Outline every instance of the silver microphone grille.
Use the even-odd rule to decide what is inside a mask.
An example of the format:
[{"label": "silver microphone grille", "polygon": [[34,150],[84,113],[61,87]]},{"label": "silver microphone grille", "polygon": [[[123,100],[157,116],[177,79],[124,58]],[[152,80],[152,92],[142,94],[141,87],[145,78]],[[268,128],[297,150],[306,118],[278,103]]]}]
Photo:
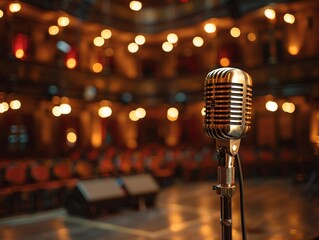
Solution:
[{"label": "silver microphone grille", "polygon": [[247,73],[239,69],[233,68],[219,68],[208,73],[208,74],[205,80],[204,89],[204,93],[205,107],[206,111],[205,116],[204,129],[207,135],[221,140],[238,139],[242,138],[247,133],[251,127],[252,101],[252,79]]}]

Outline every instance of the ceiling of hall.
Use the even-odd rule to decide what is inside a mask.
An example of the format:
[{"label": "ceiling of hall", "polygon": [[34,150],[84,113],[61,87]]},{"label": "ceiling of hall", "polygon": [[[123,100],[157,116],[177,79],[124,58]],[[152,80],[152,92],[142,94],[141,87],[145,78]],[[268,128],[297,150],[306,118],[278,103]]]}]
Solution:
[{"label": "ceiling of hall", "polygon": [[40,0],[23,0],[21,1],[43,9],[55,11],[62,11],[74,16],[82,20],[103,24],[125,31],[138,33],[158,33],[169,29],[190,26],[208,19],[229,16],[233,18],[237,18],[246,13],[275,2],[284,2],[277,0],[187,0],[141,0],[143,7],[139,12],[132,11],[129,7],[130,0]]}]

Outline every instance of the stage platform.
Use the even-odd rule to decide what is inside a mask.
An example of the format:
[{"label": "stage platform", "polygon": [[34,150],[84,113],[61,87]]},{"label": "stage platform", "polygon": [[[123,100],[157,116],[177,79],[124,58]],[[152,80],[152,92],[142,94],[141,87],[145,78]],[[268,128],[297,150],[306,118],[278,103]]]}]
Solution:
[{"label": "stage platform", "polygon": [[[215,182],[206,182],[177,183],[170,187],[161,190],[158,196],[155,208],[147,209],[142,208],[138,211],[125,209],[119,212],[89,219],[69,215],[63,208],[39,213],[4,218],[0,219],[0,240],[7,240],[124,240],[219,240],[220,229],[219,218],[219,196],[211,189]],[[245,183],[245,203],[247,234],[249,240],[312,240],[319,239],[319,196],[308,194],[303,185],[293,184],[291,179],[247,179]],[[238,190],[233,200],[233,240],[241,240],[240,228],[239,201]]]}]

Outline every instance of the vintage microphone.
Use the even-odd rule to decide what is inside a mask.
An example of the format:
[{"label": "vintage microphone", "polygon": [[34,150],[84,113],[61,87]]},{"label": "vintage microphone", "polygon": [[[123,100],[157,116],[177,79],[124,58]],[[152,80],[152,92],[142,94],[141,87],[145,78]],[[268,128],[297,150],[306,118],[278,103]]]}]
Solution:
[{"label": "vintage microphone", "polygon": [[[239,69],[233,68],[220,68],[212,71],[207,74],[204,85],[204,95],[206,114],[205,112],[204,129],[207,135],[216,139],[216,146],[219,164],[218,169],[218,185],[212,187],[220,197],[221,209],[221,238],[224,240],[232,240],[232,222],[231,199],[235,190],[235,161],[240,171],[240,183],[242,183],[242,175],[239,156],[238,154],[241,138],[244,137],[251,127],[252,101],[252,79],[247,73]],[[240,184],[241,188],[242,229],[243,239],[246,239],[243,211],[243,191],[242,184]]]}]

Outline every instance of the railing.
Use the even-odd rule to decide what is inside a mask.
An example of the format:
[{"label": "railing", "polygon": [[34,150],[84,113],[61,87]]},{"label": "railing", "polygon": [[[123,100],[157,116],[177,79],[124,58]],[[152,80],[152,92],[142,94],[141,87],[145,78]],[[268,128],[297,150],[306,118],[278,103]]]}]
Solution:
[{"label": "railing", "polygon": [[[71,70],[64,67],[36,62],[23,61],[14,59],[2,59],[0,62],[0,75],[1,79],[0,84],[0,91],[12,91],[18,94],[31,94],[44,95],[51,84],[60,87],[60,94],[65,94],[71,97],[78,98],[82,98],[85,87],[91,84],[98,86],[98,91],[101,96],[108,96],[114,99],[119,99],[121,94],[125,92],[134,92],[136,99],[152,97],[160,102],[165,102],[173,94],[182,91],[190,95],[195,99],[202,100],[203,83],[206,75],[211,69],[190,74],[184,74],[180,73],[173,77],[166,79],[157,76],[151,79],[142,77],[134,79],[130,79],[124,76],[113,73],[101,73],[97,74],[84,69],[75,69]],[[278,94],[305,94],[313,89],[316,84],[319,77],[319,58],[316,57],[280,63],[273,65],[266,65],[253,67],[237,66],[248,73],[253,77],[255,95],[263,95],[270,91],[277,91]],[[289,93],[284,91],[287,88],[296,90]]]}]

